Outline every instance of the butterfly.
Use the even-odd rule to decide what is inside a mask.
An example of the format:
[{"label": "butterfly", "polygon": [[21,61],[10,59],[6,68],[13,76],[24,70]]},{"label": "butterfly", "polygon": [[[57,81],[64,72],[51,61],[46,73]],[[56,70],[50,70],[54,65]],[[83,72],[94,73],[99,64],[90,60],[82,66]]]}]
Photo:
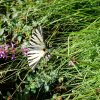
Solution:
[{"label": "butterfly", "polygon": [[30,40],[29,43],[27,55],[28,62],[29,66],[33,69],[31,70],[34,70],[36,66],[39,62],[41,59],[42,58],[46,58],[44,59],[49,60],[51,56],[47,49],[45,42],[44,43],[43,31],[41,26],[38,27],[38,28],[32,31],[32,35]]}]

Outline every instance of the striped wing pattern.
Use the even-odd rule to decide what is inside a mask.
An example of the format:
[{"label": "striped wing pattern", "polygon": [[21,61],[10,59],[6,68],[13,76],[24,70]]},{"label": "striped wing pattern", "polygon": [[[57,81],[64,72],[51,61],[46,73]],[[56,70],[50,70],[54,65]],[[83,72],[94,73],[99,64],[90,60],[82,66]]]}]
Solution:
[{"label": "striped wing pattern", "polygon": [[32,36],[29,43],[29,48],[28,46],[29,49],[28,54],[27,52],[29,66],[33,69],[31,70],[34,70],[36,66],[42,57],[44,57],[47,52],[45,50],[46,47],[43,39],[42,29],[41,26],[39,28],[32,31]]}]

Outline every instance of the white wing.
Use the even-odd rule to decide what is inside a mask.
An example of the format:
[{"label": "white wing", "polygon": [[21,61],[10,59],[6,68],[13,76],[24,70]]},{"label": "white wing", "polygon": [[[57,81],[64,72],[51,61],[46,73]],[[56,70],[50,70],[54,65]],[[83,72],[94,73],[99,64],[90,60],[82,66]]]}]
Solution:
[{"label": "white wing", "polygon": [[30,38],[29,46],[29,50],[27,54],[29,55],[27,55],[28,57],[28,61],[30,68],[31,66],[33,70],[34,70],[36,66],[42,57],[44,57],[44,56],[46,52],[42,50],[46,48],[43,38],[42,29],[41,27],[37,28],[39,29],[33,30],[31,40]]}]

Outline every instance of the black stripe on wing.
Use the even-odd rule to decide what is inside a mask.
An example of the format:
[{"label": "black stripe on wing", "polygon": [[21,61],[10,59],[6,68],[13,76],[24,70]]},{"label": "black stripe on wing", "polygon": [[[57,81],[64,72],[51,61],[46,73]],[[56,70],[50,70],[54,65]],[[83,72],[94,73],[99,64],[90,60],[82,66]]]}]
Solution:
[{"label": "black stripe on wing", "polygon": [[36,29],[32,31],[32,38],[35,39],[36,39],[41,42],[44,42],[43,38],[43,34],[41,26]]},{"label": "black stripe on wing", "polygon": [[41,25],[39,28],[32,31],[32,36],[29,43],[31,45],[29,46],[39,47],[43,47],[44,49],[45,45],[43,37]]},{"label": "black stripe on wing", "polygon": [[40,58],[41,57],[37,56],[31,59],[30,57],[32,56],[30,56],[28,59],[28,60],[29,65],[32,69],[36,67],[33,65],[37,65],[40,60]]}]

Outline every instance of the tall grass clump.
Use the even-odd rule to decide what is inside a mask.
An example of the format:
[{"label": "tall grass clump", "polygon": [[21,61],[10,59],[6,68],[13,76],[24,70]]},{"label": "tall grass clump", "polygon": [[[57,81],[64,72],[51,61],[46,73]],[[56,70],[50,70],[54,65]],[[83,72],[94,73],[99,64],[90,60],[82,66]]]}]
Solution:
[{"label": "tall grass clump", "polygon": [[[10,100],[11,98],[14,100],[72,100],[99,100],[100,98],[100,40],[100,1],[98,0],[40,0],[20,0],[16,1],[10,0],[1,0],[0,3],[0,100]],[[27,58],[24,54],[26,53],[26,47],[29,41],[32,34],[32,29],[38,26],[42,26],[44,31],[44,36],[45,40],[49,46],[49,50],[52,56],[49,62],[46,62],[43,58],[37,66],[37,67],[34,73],[28,65]]]}]

